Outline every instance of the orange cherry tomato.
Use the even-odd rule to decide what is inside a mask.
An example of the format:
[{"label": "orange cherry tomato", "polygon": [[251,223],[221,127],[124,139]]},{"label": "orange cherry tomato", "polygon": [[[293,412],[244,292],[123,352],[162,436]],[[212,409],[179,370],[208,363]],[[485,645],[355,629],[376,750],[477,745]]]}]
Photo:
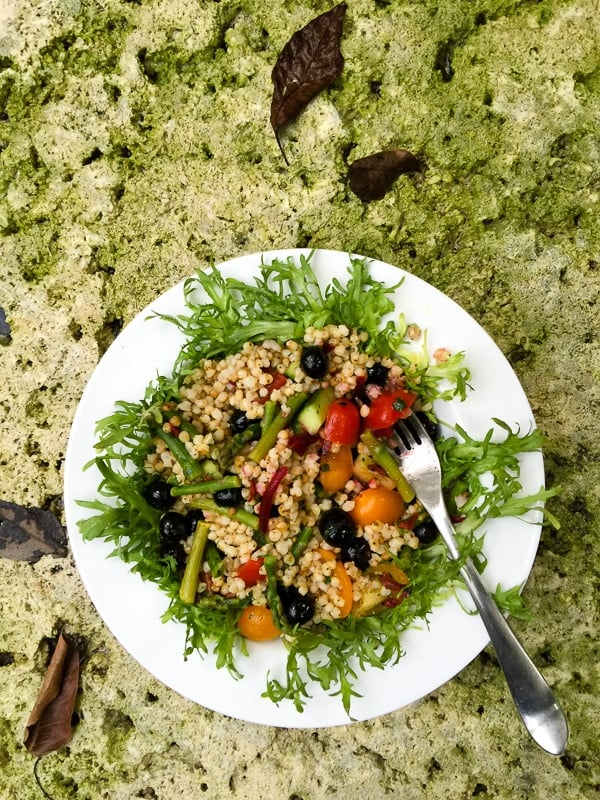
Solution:
[{"label": "orange cherry tomato", "polygon": [[337,451],[331,450],[321,457],[319,479],[325,492],[332,493],[341,490],[352,476],[353,468],[353,460],[351,447],[347,445],[341,445]]},{"label": "orange cherry tomato", "polygon": [[274,624],[272,612],[267,606],[248,605],[243,610],[237,622],[238,629],[243,636],[252,641],[260,642],[269,641],[278,638],[281,633]]},{"label": "orange cherry tomato", "polygon": [[342,562],[336,560],[335,554],[330,551],[318,548],[318,551],[323,561],[330,561],[335,560],[336,562],[333,575],[340,584],[339,594],[343,601],[343,605],[339,607],[340,611],[340,618],[346,618],[352,609],[353,603],[353,586],[352,581]]},{"label": "orange cherry tomato", "polygon": [[398,491],[385,488],[380,486],[364,490],[356,497],[354,507],[350,515],[356,524],[363,527],[373,522],[393,523],[402,515],[405,509],[405,504]]},{"label": "orange cherry tomato", "polygon": [[237,576],[243,580],[246,587],[250,587],[255,586],[260,580],[266,580],[266,576],[260,573],[260,570],[264,562],[264,558],[260,557],[255,559],[251,559],[240,566],[237,572]]}]

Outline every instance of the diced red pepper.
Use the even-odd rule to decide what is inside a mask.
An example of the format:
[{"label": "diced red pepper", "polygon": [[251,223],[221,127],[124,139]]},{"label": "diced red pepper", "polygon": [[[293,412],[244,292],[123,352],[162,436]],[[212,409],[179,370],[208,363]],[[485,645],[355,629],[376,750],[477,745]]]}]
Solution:
[{"label": "diced red pepper", "polygon": [[396,526],[400,527],[407,530],[413,530],[419,518],[419,514],[415,513],[408,518],[396,521]]},{"label": "diced red pepper", "polygon": [[303,431],[303,433],[291,434],[288,440],[288,445],[292,451],[300,455],[304,455],[309,447],[319,438]]},{"label": "diced red pepper", "polygon": [[260,501],[259,510],[259,530],[265,535],[268,531],[268,527],[271,510],[275,494],[281,482],[288,473],[288,467],[280,467],[275,471],[265,489]]},{"label": "diced red pepper", "polygon": [[385,428],[378,429],[373,433],[381,440],[386,440],[394,435],[394,426],[390,426]]},{"label": "diced red pepper", "polygon": [[408,594],[407,588],[393,579],[393,577],[385,573],[381,573],[378,577],[383,586],[390,590],[391,594],[386,597],[381,604],[383,606],[387,608],[393,608],[400,604]]},{"label": "diced red pepper", "polygon": [[365,419],[365,427],[372,430],[377,431],[393,426],[397,421],[408,416],[411,408],[416,399],[416,395],[413,393],[401,388],[397,388],[389,391],[384,391],[372,400],[368,416]]},{"label": "diced red pepper", "polygon": [[255,559],[251,559],[240,566],[237,572],[237,576],[243,580],[246,587],[251,587],[256,585],[260,581],[266,580],[266,576],[260,573],[260,570],[264,562],[264,558],[260,557]]},{"label": "diced red pepper", "polygon": [[324,438],[328,441],[336,444],[352,446],[357,443],[360,429],[360,414],[358,408],[351,400],[344,399],[334,400],[329,407],[323,431]]},{"label": "diced red pepper", "polygon": [[285,375],[276,369],[267,368],[262,371],[272,376],[272,381],[265,388],[267,389],[267,393],[264,397],[260,397],[257,401],[261,404],[266,403],[274,390],[282,388],[286,383],[288,379]]}]

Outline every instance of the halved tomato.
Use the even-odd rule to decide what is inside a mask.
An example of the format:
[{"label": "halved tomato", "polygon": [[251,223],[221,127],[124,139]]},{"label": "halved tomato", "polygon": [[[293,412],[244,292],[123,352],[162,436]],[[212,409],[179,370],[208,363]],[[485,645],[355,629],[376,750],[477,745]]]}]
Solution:
[{"label": "halved tomato", "polygon": [[398,421],[408,416],[411,408],[416,399],[416,395],[403,388],[399,388],[387,391],[384,391],[372,400],[369,411],[364,423],[366,428],[376,431],[391,427]]}]

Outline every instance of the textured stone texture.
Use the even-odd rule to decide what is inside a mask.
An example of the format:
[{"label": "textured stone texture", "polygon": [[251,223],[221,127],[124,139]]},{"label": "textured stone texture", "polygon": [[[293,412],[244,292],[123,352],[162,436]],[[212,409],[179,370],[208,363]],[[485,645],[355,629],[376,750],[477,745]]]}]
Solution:
[{"label": "textured stone texture", "polygon": [[[61,469],[70,424],[79,396],[99,357],[119,331],[153,297],[214,256],[218,260],[271,247],[324,246],[381,258],[413,271],[450,295],[484,325],[513,363],[547,438],[547,480],[564,488],[550,506],[563,527],[545,531],[525,596],[535,612],[533,622],[515,625],[567,710],[572,731],[568,751],[560,760],[544,755],[529,741],[513,711],[491,651],[486,651],[455,680],[419,703],[372,722],[319,732],[274,730],[233,721],[190,704],[156,682],[132,661],[99,621],[70,559],[45,558],[34,566],[0,559],[0,754],[2,798],[37,799],[32,760],[21,744],[23,726],[40,685],[52,638],[62,625],[87,647],[72,744],[39,764],[44,785],[54,798],[283,798],[486,798],[595,798],[600,787],[598,637],[600,430],[599,306],[600,230],[597,223],[600,186],[600,10],[597,0],[420,0],[350,0],[342,46],[347,63],[340,79],[314,102],[282,138],[291,166],[286,169],[269,127],[270,69],[290,34],[331,5],[322,1],[172,0],[4,0],[0,7],[0,302],[12,332],[0,347],[0,471],[3,499],[61,511]],[[387,147],[405,147],[424,157],[425,173],[399,179],[384,200],[365,206],[346,188],[346,162]],[[444,80],[435,58],[451,55],[452,80]]]}]

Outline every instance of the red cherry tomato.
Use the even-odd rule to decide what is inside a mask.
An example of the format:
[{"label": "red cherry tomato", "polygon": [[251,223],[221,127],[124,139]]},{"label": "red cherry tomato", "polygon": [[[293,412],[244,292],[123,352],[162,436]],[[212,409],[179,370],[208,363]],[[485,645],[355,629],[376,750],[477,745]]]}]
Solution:
[{"label": "red cherry tomato", "polygon": [[255,586],[260,580],[265,580],[265,576],[259,573],[264,562],[264,558],[260,557],[255,559],[251,559],[240,566],[237,573],[237,576],[242,579],[247,587]]},{"label": "red cherry tomato", "polygon": [[393,426],[397,421],[406,417],[410,413],[410,409],[416,399],[416,395],[404,389],[399,388],[394,390],[384,391],[371,401],[369,413],[365,420],[365,425],[368,429],[375,430],[380,430]]},{"label": "red cherry tomato", "polygon": [[360,415],[357,406],[349,400],[345,399],[340,399],[332,402],[328,410],[324,428],[324,438],[330,442],[342,445],[354,445],[358,440],[360,425]]}]

